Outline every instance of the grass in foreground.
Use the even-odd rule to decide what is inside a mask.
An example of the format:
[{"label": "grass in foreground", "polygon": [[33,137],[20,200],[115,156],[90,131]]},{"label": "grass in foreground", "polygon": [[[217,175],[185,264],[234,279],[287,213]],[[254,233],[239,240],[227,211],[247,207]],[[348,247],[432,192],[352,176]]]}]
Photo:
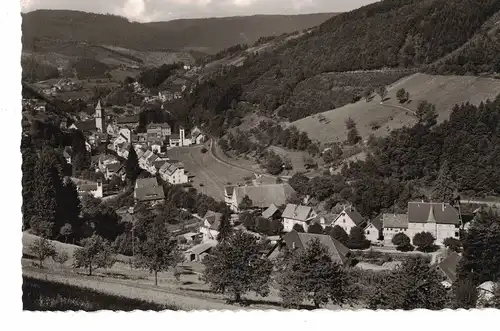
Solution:
[{"label": "grass in foreground", "polygon": [[123,311],[142,310],[152,310],[156,311],[167,310],[178,310],[178,308],[173,306],[156,304],[156,303],[101,293],[91,289],[85,288],[23,276],[23,310],[34,311],[67,311],[71,310],[75,311],[80,310],[88,311],[107,310],[119,310]]}]

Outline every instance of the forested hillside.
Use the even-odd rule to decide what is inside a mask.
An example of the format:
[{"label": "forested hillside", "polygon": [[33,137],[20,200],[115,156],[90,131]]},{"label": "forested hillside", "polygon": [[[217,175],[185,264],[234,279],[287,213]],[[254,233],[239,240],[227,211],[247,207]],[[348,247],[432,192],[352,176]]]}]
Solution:
[{"label": "forested hillside", "polygon": [[[242,101],[257,105],[260,112],[293,120],[323,111],[328,107],[339,107],[362,97],[361,90],[353,90],[348,82],[356,79],[354,71],[390,68],[420,70],[449,54],[469,41],[500,8],[500,1],[486,0],[459,0],[450,2],[445,0],[385,0],[332,18],[321,25],[311,33],[290,41],[273,52],[250,56],[241,67],[226,69],[222,74],[197,86],[195,92],[186,99],[186,104],[178,109],[192,109],[192,114],[178,114],[188,122],[216,122],[211,127],[218,128],[225,118],[225,111]],[[330,72],[329,80],[314,93],[303,91],[308,82],[321,81],[319,76]],[[402,76],[387,76],[382,69],[378,76],[374,75],[373,84],[388,85]],[[337,77],[332,72],[344,72],[343,76]],[[338,98],[342,94],[351,96]]]},{"label": "forested hillside", "polygon": [[333,13],[284,16],[280,15],[262,15],[243,17],[175,20],[166,22],[143,23],[131,22],[125,18],[113,15],[106,15],[65,10],[37,10],[23,15],[22,31],[23,35],[23,46],[25,50],[33,50],[33,46],[39,51],[56,51],[64,43],[85,43],[99,45],[113,45],[141,51],[166,50],[181,50],[192,48],[202,50],[208,53],[215,53],[234,44],[245,43],[251,44],[264,36],[279,35],[316,26],[331,17]]}]

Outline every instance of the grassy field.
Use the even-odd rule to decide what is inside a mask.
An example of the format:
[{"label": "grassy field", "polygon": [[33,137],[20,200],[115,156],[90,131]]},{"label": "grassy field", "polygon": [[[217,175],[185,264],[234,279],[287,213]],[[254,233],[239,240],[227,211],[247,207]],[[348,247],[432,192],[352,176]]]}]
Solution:
[{"label": "grassy field", "polygon": [[[411,111],[415,111],[420,101],[426,100],[436,105],[440,121],[447,119],[453,106],[467,101],[473,104],[478,104],[482,101],[495,98],[500,90],[500,80],[470,76],[440,76],[421,74],[415,74],[400,80],[388,87],[388,95],[382,106],[380,99],[377,95],[369,103],[364,100],[336,109],[310,116],[291,123],[300,130],[306,131],[311,139],[315,139],[324,143],[346,140],[345,121],[350,117],[356,121],[358,130],[364,139],[373,133],[377,136],[386,136],[391,130],[416,123],[416,119]],[[401,88],[405,88],[410,94],[410,102],[404,105],[400,105],[396,98],[396,91]],[[372,130],[370,125],[375,121],[380,127],[376,130]]]},{"label": "grassy field", "polygon": [[118,311],[151,310],[157,311],[166,310],[177,310],[175,306],[164,305],[118,296],[101,293],[88,288],[86,288],[23,276],[23,310],[34,311],[66,311],[70,310],[74,311],[81,310],[87,311],[108,310]]},{"label": "grassy field", "polygon": [[253,172],[229,166],[215,159],[209,152],[201,153],[202,146],[182,148],[174,148],[168,151],[168,154],[171,159],[180,161],[184,164],[185,168],[188,172],[188,176],[192,176],[192,183],[195,188],[201,192],[220,200],[224,199],[223,189],[225,185],[232,184],[243,183],[245,177],[254,177]]}]

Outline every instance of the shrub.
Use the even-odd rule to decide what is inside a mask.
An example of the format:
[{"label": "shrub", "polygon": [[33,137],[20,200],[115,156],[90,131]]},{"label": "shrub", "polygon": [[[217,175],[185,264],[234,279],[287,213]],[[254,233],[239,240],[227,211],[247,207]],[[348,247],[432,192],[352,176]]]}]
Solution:
[{"label": "shrub", "polygon": [[435,240],[435,239],[431,233],[427,232],[422,232],[416,234],[413,239],[413,245],[417,247],[417,250],[424,252],[432,252],[436,251],[438,247],[434,244]]},{"label": "shrub", "polygon": [[201,149],[201,153],[205,154],[208,150],[208,149],[204,147]]}]

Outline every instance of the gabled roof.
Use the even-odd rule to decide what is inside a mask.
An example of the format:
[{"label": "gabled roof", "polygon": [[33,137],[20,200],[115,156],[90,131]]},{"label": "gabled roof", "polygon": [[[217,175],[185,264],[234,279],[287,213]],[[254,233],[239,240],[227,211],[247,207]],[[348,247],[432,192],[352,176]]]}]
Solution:
[{"label": "gabled roof", "polygon": [[118,117],[116,121],[117,121],[117,124],[127,124],[138,123],[139,121],[139,116],[135,115],[131,115],[133,116],[126,116]]},{"label": "gabled roof", "polygon": [[452,206],[448,203],[441,203],[419,202],[408,202],[408,223],[423,223],[434,222],[438,224],[460,224],[460,219],[458,211]]},{"label": "gabled roof", "polygon": [[360,213],[355,210],[351,208],[348,208],[344,210],[344,211],[349,218],[355,223],[355,225],[359,227],[360,226],[364,223],[364,220]]},{"label": "gabled roof", "polygon": [[278,207],[274,204],[271,204],[267,209],[262,212],[262,217],[265,218],[269,218],[273,216],[277,211],[279,211]]},{"label": "gabled roof", "polygon": [[163,187],[159,186],[148,186],[150,187],[145,187],[135,188],[135,198],[140,201],[149,201],[160,200],[165,198],[164,194]]},{"label": "gabled roof", "polygon": [[96,130],[96,125],[95,120],[91,119],[93,120],[89,120],[78,122],[79,123],[74,123],[76,127],[80,130],[84,132],[92,131]]},{"label": "gabled roof", "polygon": [[220,224],[220,221],[222,217],[222,213],[215,212],[210,210],[208,210],[203,218],[205,219],[203,220],[207,220],[210,225],[210,229],[215,230],[217,230]]},{"label": "gabled roof", "polygon": [[342,265],[346,263],[350,254],[350,250],[337,240],[328,235],[315,234],[307,233],[300,233],[293,230],[292,231],[283,236],[283,241],[287,247],[292,248],[294,243],[297,249],[305,249],[313,239],[318,239],[320,243],[327,247],[331,257],[333,261],[342,264]]},{"label": "gabled roof", "polygon": [[378,216],[370,221],[369,224],[371,224],[379,231],[381,231],[383,228],[383,222],[382,220],[383,214],[379,214]]},{"label": "gabled roof", "polygon": [[386,213],[382,214],[382,227],[385,228],[398,228],[407,229],[408,227],[408,219],[406,214],[389,214]]},{"label": "gabled roof", "polygon": [[136,180],[135,188],[154,187],[159,187],[157,179],[158,178],[152,177],[148,178],[140,178]]},{"label": "gabled roof", "polygon": [[167,162],[168,161],[164,159],[154,160],[154,165],[157,170],[160,170]]},{"label": "gabled roof", "polygon": [[171,128],[169,124],[167,123],[151,123],[148,125],[148,129],[161,128]]},{"label": "gabled roof", "polygon": [[447,278],[450,282],[454,282],[457,278],[457,268],[458,264],[462,258],[458,253],[454,252],[452,252],[451,254],[438,264],[438,268]]},{"label": "gabled roof", "polygon": [[118,172],[122,167],[122,165],[118,162],[116,163],[111,163],[107,165],[106,166],[106,170],[112,172]]},{"label": "gabled roof", "polygon": [[318,213],[318,214],[314,219],[314,223],[321,223],[322,218],[324,220],[324,224],[327,226],[331,225],[336,220],[339,215],[340,214],[331,214],[333,213],[323,211],[323,212]]},{"label": "gabled roof", "polygon": [[259,208],[265,208],[269,206],[274,203],[276,205],[282,205],[286,204],[287,199],[291,197],[295,194],[295,190],[287,183],[281,184],[276,184],[253,186],[239,186],[234,188],[233,193],[236,197],[238,206],[247,194],[252,201],[252,205]]},{"label": "gabled roof", "polygon": [[217,241],[215,240],[210,240],[192,247],[185,252],[187,253],[191,253],[198,254],[198,255],[206,252],[217,245]]},{"label": "gabled roof", "polygon": [[287,204],[287,205],[282,215],[283,218],[286,218],[305,222],[307,219],[311,218],[311,214],[313,211],[312,207],[299,205],[291,204]]}]

